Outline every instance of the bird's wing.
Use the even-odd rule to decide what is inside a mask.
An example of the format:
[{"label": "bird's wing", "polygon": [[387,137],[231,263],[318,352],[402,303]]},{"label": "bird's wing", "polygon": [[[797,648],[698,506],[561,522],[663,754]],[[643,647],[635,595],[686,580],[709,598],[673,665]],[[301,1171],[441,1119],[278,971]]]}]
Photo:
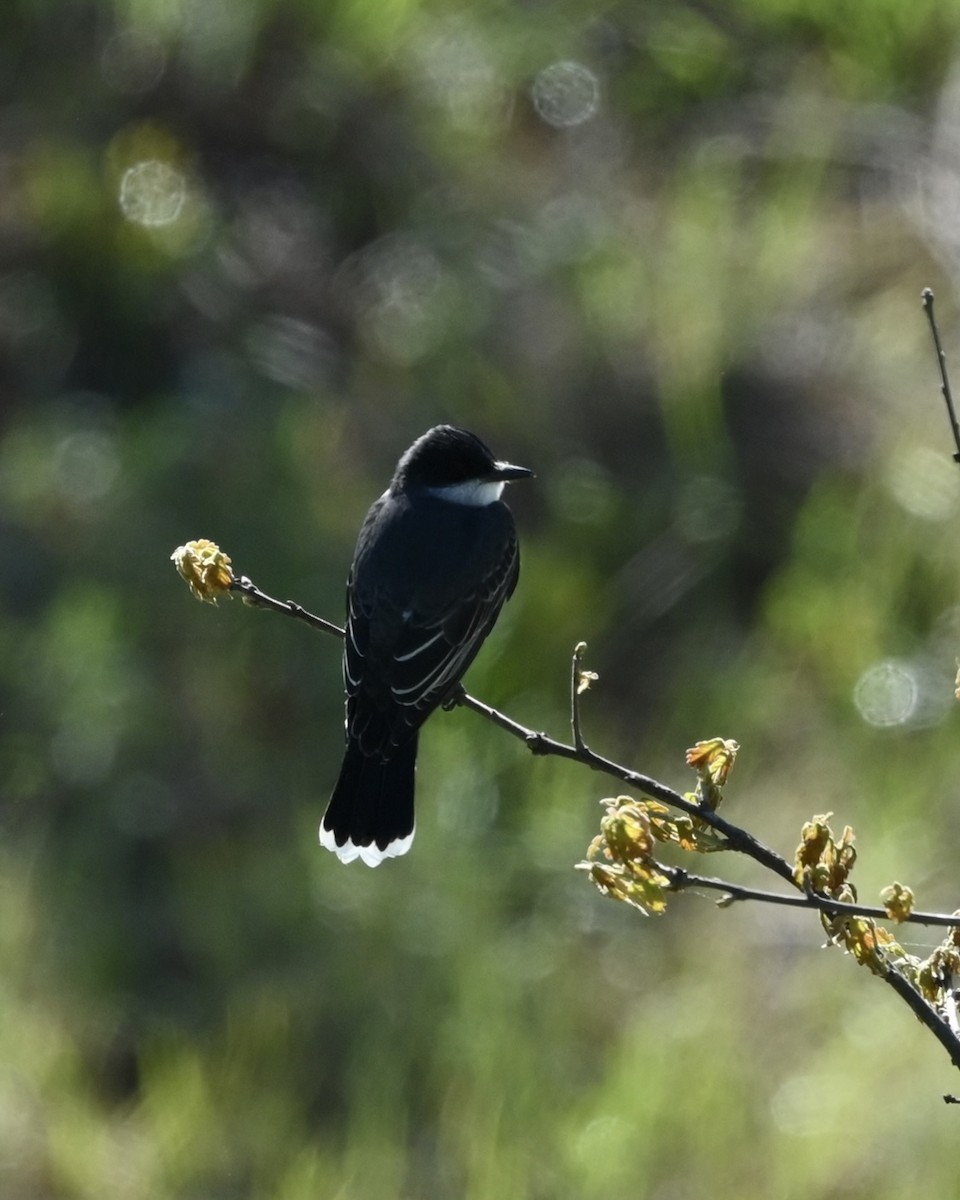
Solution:
[{"label": "bird's wing", "polygon": [[[515,537],[473,592],[458,597],[445,607],[426,616],[413,610],[393,611],[385,618],[390,603],[381,596],[361,600],[351,580],[348,586],[348,613],[344,657],[344,678],[348,699],[348,725],[351,736],[360,740],[367,753],[377,753],[404,740],[451,693],[475,657],[515,585],[520,565]],[[377,610],[377,637],[371,638],[371,616]]]}]

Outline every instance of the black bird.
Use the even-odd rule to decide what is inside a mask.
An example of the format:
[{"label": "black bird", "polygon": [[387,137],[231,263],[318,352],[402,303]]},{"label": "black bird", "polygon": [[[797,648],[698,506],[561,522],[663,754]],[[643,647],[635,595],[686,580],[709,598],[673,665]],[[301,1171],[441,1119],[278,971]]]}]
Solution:
[{"label": "black bird", "polygon": [[463,429],[440,424],[421,436],[401,457],[388,490],[373,504],[360,530],[347,586],[347,618],[343,665],[346,700],[346,750],[339,777],[319,830],[320,842],[346,863],[358,857],[371,866],[409,851],[414,835],[414,777],[419,729],[433,711],[451,697],[518,582],[519,554],[513,515],[500,497],[506,482],[533,475],[530,470],[497,460],[481,439]]}]

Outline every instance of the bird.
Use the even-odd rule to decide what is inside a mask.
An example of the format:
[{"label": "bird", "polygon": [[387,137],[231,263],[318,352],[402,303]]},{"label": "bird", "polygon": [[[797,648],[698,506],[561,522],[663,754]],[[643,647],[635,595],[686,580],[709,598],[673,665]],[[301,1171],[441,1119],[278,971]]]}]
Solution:
[{"label": "bird", "polygon": [[506,483],[532,476],[533,471],[498,459],[478,436],[464,429],[444,424],[429,429],[401,455],[389,487],[372,505],[360,529],[348,578],[343,661],[346,747],[339,775],[319,830],[319,841],[344,863],[358,859],[372,867],[409,851],[415,835],[414,783],[419,730],[433,711],[451,699],[518,582],[520,559],[513,514],[501,498]]}]

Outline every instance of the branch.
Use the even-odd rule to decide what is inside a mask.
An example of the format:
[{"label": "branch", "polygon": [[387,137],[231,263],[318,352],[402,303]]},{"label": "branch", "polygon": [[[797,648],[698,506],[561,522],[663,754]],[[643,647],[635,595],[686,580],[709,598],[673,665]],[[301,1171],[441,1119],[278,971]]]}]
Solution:
[{"label": "branch", "polygon": [[309,612],[293,601],[280,601],[264,593],[248,577],[242,576],[230,583],[229,590],[240,594],[249,606],[266,608],[299,619],[312,627],[344,639],[345,630],[336,624]]},{"label": "branch", "polygon": [[587,643],[582,641],[576,645],[573,654],[571,672],[570,698],[571,706],[571,727],[574,746],[579,752],[586,749],[581,729],[580,697],[598,677],[595,672],[585,671],[582,667],[583,656],[587,649]]},{"label": "branch", "polygon": [[[842,915],[885,920],[890,918],[885,909],[837,901],[809,892],[803,897],[772,893],[730,884],[723,880],[695,875],[680,868],[673,868],[657,862],[655,867],[667,878],[671,890],[680,891],[692,887],[721,890],[724,894],[718,904],[749,900],[793,907],[815,907],[831,918]],[[890,961],[886,954],[878,954],[873,961],[882,964],[880,976],[908,1006],[920,1022],[929,1029],[946,1051],[953,1065],[960,1070],[960,1037],[954,1021],[956,1006],[954,993],[947,988],[946,1015],[942,1015],[921,993],[896,962]],[[957,916],[914,912],[904,917],[903,921],[929,925],[956,925]],[[954,1097],[944,1096],[945,1103],[957,1103]]]},{"label": "branch", "polygon": [[[610,776],[701,821],[723,835],[729,848],[745,854],[797,887],[793,869],[784,858],[743,829],[724,820],[717,813],[657,781],[594,752],[582,738],[578,687],[585,644],[581,641],[574,650],[571,693],[574,744],[567,744],[527,727],[458,687],[444,707],[465,707],[522,741],[533,754],[566,758]],[[724,892],[730,901],[748,900],[889,921],[889,913],[883,908],[842,902],[811,891],[790,895],[749,888],[712,877],[702,876],[659,864],[674,890],[697,887]],[[313,627],[343,639],[343,628],[304,609],[294,601],[280,601],[263,592],[245,575],[232,583],[230,589],[242,595],[246,603],[296,618]],[[955,927],[959,919],[954,915],[911,911],[902,921],[921,925]]]},{"label": "branch", "polygon": [[[669,787],[594,752],[583,740],[580,721],[579,688],[582,659],[587,645],[581,641],[574,650],[572,671],[571,701],[574,744],[566,744],[527,727],[458,687],[444,707],[465,707],[522,741],[533,754],[566,758],[610,776],[705,823],[725,837],[729,848],[745,854],[797,887],[793,869],[782,857],[743,829],[724,820],[716,812],[693,801]],[[793,895],[754,889],[659,864],[675,891],[696,887],[724,892],[729,901],[751,900],[777,905],[817,910],[832,915],[848,915],[889,921],[889,913],[882,907],[845,903],[811,891]],[[230,588],[242,595],[247,603],[297,618],[310,626],[343,638],[343,628],[306,610],[294,601],[280,601],[264,593],[248,577],[239,577]],[[910,912],[901,922],[930,926],[956,927],[958,919],[954,914]]]},{"label": "branch", "polygon": [[[913,985],[896,967],[891,965],[883,978],[909,1007],[919,1021],[931,1031],[946,1051],[953,1065],[960,1070],[960,1041],[954,1033],[947,1021],[924,999]],[[946,1103],[953,1102],[944,1097]]]},{"label": "branch", "polygon": [[[889,921],[891,916],[885,908],[835,900],[812,891],[795,895],[774,892],[746,887],[713,877],[699,875],[658,862],[656,867],[670,880],[671,890],[679,891],[695,887],[724,892],[717,904],[724,905],[739,901],[756,901],[769,904],[822,911],[830,916],[842,915]],[[938,913],[912,912],[903,917],[900,923],[913,923],[921,925],[955,928],[960,920],[956,915]]]},{"label": "branch", "polygon": [[[582,656],[587,647],[581,642],[574,651],[571,672],[571,708],[572,744],[561,742],[527,727],[472,696],[459,686],[448,698],[444,707],[462,706],[472,710],[523,742],[533,754],[565,758],[612,777],[650,798],[681,811],[722,836],[722,847],[747,855],[802,892],[794,896],[762,891],[656,864],[672,891],[693,887],[723,891],[726,903],[748,900],[818,910],[826,917],[854,916],[869,919],[890,919],[887,910],[843,902],[801,887],[789,862],[743,829],[723,820],[712,807],[596,753],[586,744],[582,732],[579,697],[589,684],[591,673],[582,671]],[[248,577],[234,577],[229,560],[212,542],[190,543],[173,554],[178,569],[199,599],[212,601],[225,592],[238,592],[245,603],[291,616],[319,630],[343,638],[344,628],[311,613],[293,601],[280,601],[261,591]],[[960,1069],[960,1040],[948,1022],[893,964],[884,960],[880,974],[945,1048],[954,1066]],[[932,293],[923,293],[941,360],[943,388],[956,435],[960,462],[960,429],[957,425],[938,336],[932,316]],[[918,924],[955,926],[957,918],[940,914],[908,913],[902,919]]]},{"label": "branch", "polygon": [[555,740],[544,733],[535,731],[524,726],[466,693],[462,693],[454,702],[479,713],[525,743],[532,753],[569,759],[616,779],[649,797],[671,806],[708,825],[726,839],[726,848],[747,855],[788,882],[795,885],[793,869],[783,857],[741,828],[726,821],[710,808],[690,799],[664,784],[615,762],[593,751],[585,744],[580,747]]},{"label": "branch", "polygon": [[[703,822],[725,837],[729,849],[744,853],[788,882],[794,883],[793,870],[786,860],[742,829],[726,821],[711,809],[650,778],[599,755],[585,744],[579,732],[579,706],[577,692],[581,657],[586,644],[581,643],[575,651],[572,684],[575,732],[580,744],[566,744],[525,726],[458,688],[446,702],[446,707],[462,706],[476,712],[525,743],[532,753],[566,758],[608,775],[663,803],[670,805]],[[317,629],[343,638],[344,630],[339,626],[309,612],[293,601],[280,601],[266,594],[243,575],[232,582],[228,589],[242,595],[246,603],[294,617]]]},{"label": "branch", "polygon": [[922,291],[922,301],[931,330],[937,356],[941,380],[941,392],[946,403],[957,452],[953,455],[954,461],[960,463],[960,431],[947,371],[946,356],[942,348],[939,332],[934,313],[934,292],[928,287]]}]

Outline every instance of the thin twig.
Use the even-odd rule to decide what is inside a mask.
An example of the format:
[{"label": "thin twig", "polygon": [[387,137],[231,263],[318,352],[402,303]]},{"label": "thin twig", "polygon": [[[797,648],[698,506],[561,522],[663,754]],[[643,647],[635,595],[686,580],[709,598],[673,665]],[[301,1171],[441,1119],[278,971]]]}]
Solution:
[{"label": "thin twig", "polygon": [[946,1051],[955,1067],[960,1068],[960,1040],[954,1034],[946,1020],[928,1003],[909,980],[894,966],[890,965],[883,977],[911,1009],[919,1021],[931,1031]]},{"label": "thin twig", "polygon": [[[461,687],[448,698],[445,707],[462,706],[476,712],[525,743],[533,754],[561,757],[582,763],[592,769],[612,777],[654,799],[658,800],[702,821],[726,838],[729,849],[745,854],[790,883],[794,883],[793,870],[786,860],[742,829],[726,821],[711,809],[650,778],[599,755],[581,741],[580,747],[560,742],[543,733],[530,729],[467,693]],[[309,612],[293,601],[280,601],[266,594],[243,575],[231,585],[231,589],[241,594],[248,603],[294,617],[313,627],[343,638],[344,630],[339,626]]]},{"label": "thin twig", "polygon": [[[682,868],[670,867],[658,862],[656,868],[669,879],[672,890],[679,891],[695,887],[724,892],[720,902],[757,901],[769,904],[808,909],[812,908],[833,915],[847,915],[887,921],[892,919],[886,908],[839,901],[815,892],[794,895],[749,888],[714,877],[707,877],[691,873]],[[903,917],[899,923],[911,923],[928,926],[960,927],[960,915],[920,912],[915,911]]]},{"label": "thin twig", "polygon": [[[796,907],[814,907],[829,915],[851,915],[890,920],[886,910],[842,902],[810,892],[803,897],[764,892],[730,884],[722,880],[693,875],[682,869],[667,867],[657,862],[658,869],[667,877],[673,890],[695,887],[722,890],[727,900],[760,900],[768,903]],[[960,1069],[960,1039],[948,1019],[934,1008],[894,963],[886,963],[882,979],[893,988],[922,1024],[928,1028],[942,1045],[954,1066]],[[903,921],[928,925],[954,925],[959,918],[941,914],[911,913]],[[954,1102],[952,1098],[944,1096],[945,1103]]]},{"label": "thin twig", "polygon": [[554,739],[542,732],[535,731],[524,726],[475,698],[465,693],[457,700],[461,705],[479,713],[524,742],[533,754],[555,756],[575,761],[626,784],[647,796],[679,810],[711,827],[727,840],[727,848],[747,855],[791,884],[795,884],[792,867],[777,852],[766,846],[746,831],[726,821],[714,811],[661,783],[604,757],[586,746],[581,749]]},{"label": "thin twig", "polygon": [[233,581],[229,590],[239,593],[248,604],[254,607],[263,607],[303,621],[312,627],[332,634],[342,639],[345,635],[345,630],[336,624],[309,612],[293,601],[280,601],[266,594],[247,577],[243,576]]},{"label": "thin twig", "polygon": [[571,725],[574,745],[579,752],[587,749],[582,734],[580,708],[580,696],[584,689],[581,674],[583,656],[587,648],[587,644],[581,641],[576,646],[573,653],[571,671]]},{"label": "thin twig", "polygon": [[[577,733],[578,719],[574,728],[574,744],[567,744],[527,727],[468,693],[461,687],[449,697],[448,707],[461,706],[474,711],[524,743],[534,754],[569,759],[610,776],[661,802],[679,810],[711,827],[726,839],[729,848],[745,854],[797,887],[793,869],[781,856],[741,828],[726,821],[715,812],[662,783],[606,758],[592,750]],[[695,886],[722,891],[734,900],[754,900],[769,903],[888,920],[890,915],[883,908],[841,902],[815,892],[792,895],[747,888],[712,877],[695,875],[678,868],[663,869],[676,890]],[[248,602],[301,620],[313,627],[342,638],[345,630],[334,623],[311,613],[292,601],[279,601],[263,592],[248,577],[241,577],[232,585]],[[954,927],[960,924],[960,916],[913,911],[904,920],[915,924]],[[576,695],[579,667],[586,644],[580,642],[574,651],[572,693]]]},{"label": "thin twig", "polygon": [[953,456],[954,460],[960,464],[960,431],[947,371],[945,351],[943,351],[938,328],[934,313],[934,292],[928,287],[922,291],[922,301],[931,330],[937,355],[941,381],[941,391],[946,404],[957,451]]},{"label": "thin twig", "polygon": [[[449,697],[445,707],[461,706],[471,709],[522,741],[532,753],[569,759],[612,777],[647,796],[682,811],[723,835],[727,848],[745,854],[797,888],[792,866],[780,855],[744,830],[726,821],[713,810],[659,782],[601,756],[588,747],[574,727],[574,745],[566,744],[525,726],[465,692],[461,687]],[[846,904],[811,891],[795,896],[765,893],[707,877],[695,876],[676,868],[662,868],[676,890],[694,886],[723,891],[732,900],[755,900],[822,911],[888,919],[885,910]],[[960,1041],[944,1018],[927,1002],[907,978],[891,965],[883,977],[943,1046],[955,1066],[960,1070]],[[279,601],[263,592],[244,576],[230,586],[248,603],[294,617],[319,630],[344,638],[343,628],[311,613],[292,601]],[[913,913],[905,920],[920,924],[951,925],[958,919],[940,914]],[[574,677],[577,673],[579,645],[574,658]],[[958,436],[958,458],[960,462],[960,432]],[[953,1097],[944,1096],[945,1102],[955,1102]]]}]

